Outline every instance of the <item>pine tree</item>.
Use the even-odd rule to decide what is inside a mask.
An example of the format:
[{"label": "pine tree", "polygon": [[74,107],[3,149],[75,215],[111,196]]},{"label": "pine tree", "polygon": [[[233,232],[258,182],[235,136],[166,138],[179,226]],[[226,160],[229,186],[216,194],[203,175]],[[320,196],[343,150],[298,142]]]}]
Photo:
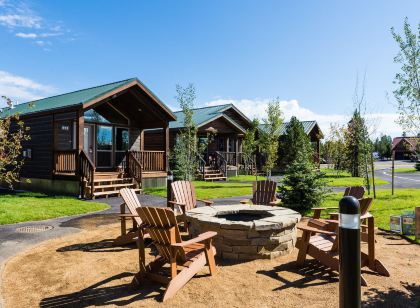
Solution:
[{"label": "pine tree", "polygon": [[290,120],[290,124],[286,131],[285,141],[286,159],[288,163],[285,170],[285,175],[279,187],[282,203],[285,206],[298,211],[304,214],[313,207],[320,206],[330,190],[327,187],[324,173],[317,171],[314,165],[312,154],[313,152],[309,138],[305,134],[302,124],[294,117]]},{"label": "pine tree", "polygon": [[297,118],[293,116],[290,121],[286,129],[286,133],[284,137],[284,141],[281,143],[279,148],[282,155],[280,158],[282,165],[286,167],[288,166],[296,160],[312,160],[314,151],[309,138],[305,132],[302,124]]}]

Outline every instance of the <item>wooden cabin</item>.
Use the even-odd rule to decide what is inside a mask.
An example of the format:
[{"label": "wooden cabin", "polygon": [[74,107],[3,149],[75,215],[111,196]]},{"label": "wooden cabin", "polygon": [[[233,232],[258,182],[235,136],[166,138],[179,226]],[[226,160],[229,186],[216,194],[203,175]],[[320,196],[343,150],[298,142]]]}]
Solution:
[{"label": "wooden cabin", "polygon": [[[198,108],[193,109],[193,120],[198,129],[198,135],[199,141],[207,141],[208,145],[203,156],[200,160],[200,173],[203,180],[223,180],[230,175],[235,175],[242,164],[242,141],[245,135],[247,129],[252,127],[251,120],[246,117],[238,108],[231,104],[222,105]],[[162,139],[158,137],[162,134],[162,129],[153,129],[151,130],[145,130],[145,149],[152,151],[162,147]],[[184,115],[182,111],[174,112],[178,120],[169,123],[169,145],[172,150],[176,141],[176,136],[183,127],[184,119]],[[209,135],[213,136],[208,139]]]},{"label": "wooden cabin", "polygon": [[[50,97],[4,109],[2,115],[19,113],[26,126],[30,127],[31,140],[23,143],[23,154],[25,163],[21,171],[21,188],[30,190],[72,194],[90,198],[112,195],[116,195],[122,187],[131,187],[139,190],[147,186],[165,186],[168,167],[169,139],[169,122],[177,119],[173,112],[137,78],[133,78],[121,81]],[[144,129],[160,128],[160,132],[155,137],[160,145],[148,150],[144,139]]]},{"label": "wooden cabin", "polygon": [[393,139],[392,146],[392,150],[395,154],[395,160],[415,160],[416,150],[418,147],[420,143],[420,137],[396,137]]}]

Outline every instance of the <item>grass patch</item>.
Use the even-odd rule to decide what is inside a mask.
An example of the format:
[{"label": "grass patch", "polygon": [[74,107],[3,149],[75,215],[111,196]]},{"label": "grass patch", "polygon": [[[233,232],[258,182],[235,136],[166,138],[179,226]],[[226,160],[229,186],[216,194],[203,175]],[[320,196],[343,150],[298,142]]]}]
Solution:
[{"label": "grass patch", "polygon": [[258,181],[262,180],[264,180],[268,179],[264,176],[257,176],[257,177],[254,175],[239,175],[237,176],[233,176],[228,178],[229,181],[234,182],[251,182],[256,181],[256,177]]},{"label": "grass patch", "polygon": [[[416,170],[414,167],[410,167],[408,168],[398,168],[394,169],[394,172],[397,173],[418,173],[416,172],[420,173],[420,171]],[[392,172],[391,169],[390,172]]]},{"label": "grass patch", "polygon": [[[332,187],[336,187],[359,186],[364,186],[364,178],[354,177],[352,177],[350,173],[346,171],[339,171],[327,168],[324,168],[320,170],[325,173],[328,183],[327,185]],[[375,184],[378,185],[382,185],[390,183],[386,181],[381,179],[375,178]],[[369,179],[372,186],[372,181],[371,177]]]},{"label": "grass patch", "polygon": [[[252,183],[230,182],[213,182],[193,181],[196,189],[196,194],[198,199],[210,199],[230,197],[238,196],[251,195],[252,193]],[[144,193],[163,197],[166,197],[166,187],[161,187],[159,188],[148,188],[144,189]]]},{"label": "grass patch", "polygon": [[[376,190],[377,197],[374,201],[370,211],[375,218],[375,225],[380,228],[388,231],[390,227],[390,215],[399,215],[406,211],[414,211],[415,207],[419,206],[420,194],[420,189],[399,189],[395,190],[395,194],[391,196],[391,190]],[[323,207],[331,207],[338,206],[338,202],[342,197],[342,193],[336,193],[330,195],[324,203]],[[414,240],[414,236],[409,236],[410,239]],[[417,243],[420,243],[418,239]]]},{"label": "grass patch", "polygon": [[17,193],[9,193],[0,193],[0,225],[5,224],[9,224],[28,221],[44,220],[53,218],[93,212],[110,208],[106,204],[94,202],[88,202],[80,200],[74,197],[64,196],[52,196],[40,193],[27,192]]}]

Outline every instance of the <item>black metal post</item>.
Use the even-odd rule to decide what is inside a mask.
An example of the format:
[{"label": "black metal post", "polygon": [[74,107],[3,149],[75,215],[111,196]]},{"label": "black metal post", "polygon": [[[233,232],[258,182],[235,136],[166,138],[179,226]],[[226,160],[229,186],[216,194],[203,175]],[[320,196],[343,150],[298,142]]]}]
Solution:
[{"label": "black metal post", "polygon": [[361,307],[361,264],[360,229],[360,207],[359,202],[355,197],[347,196],[341,199],[339,203],[339,253],[340,267],[339,278],[339,308],[354,308]]},{"label": "black metal post", "polygon": [[170,202],[172,198],[172,194],[171,185],[173,181],[173,172],[169,170],[167,173],[167,206],[170,207],[170,205],[169,200]]}]

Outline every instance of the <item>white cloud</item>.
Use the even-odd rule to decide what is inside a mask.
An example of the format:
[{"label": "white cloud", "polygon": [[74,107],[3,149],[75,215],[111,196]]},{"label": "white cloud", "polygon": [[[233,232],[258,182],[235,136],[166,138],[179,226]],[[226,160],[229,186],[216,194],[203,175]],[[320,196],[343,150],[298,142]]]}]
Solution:
[{"label": "white cloud", "polygon": [[34,39],[38,37],[39,36],[35,33],[25,33],[19,32],[15,34],[15,36],[21,38],[25,38]]},{"label": "white cloud", "polygon": [[[296,116],[300,121],[311,120],[316,120],[320,126],[325,135],[329,134],[330,124],[335,123],[346,124],[350,118],[351,114],[328,114],[315,112],[307,108],[301,106],[297,100],[294,99],[290,100],[283,100],[279,102],[285,119],[287,122],[292,116]],[[230,99],[218,99],[205,103],[206,106],[211,106],[225,104],[233,104],[251,119],[255,117],[261,120],[266,116],[266,110],[271,99],[242,99],[238,100]],[[386,134],[394,136],[401,135],[401,128],[395,122],[398,116],[397,114],[389,113],[374,113],[366,115],[368,125],[372,137],[375,137],[381,134]]]},{"label": "white cloud", "polygon": [[[14,75],[8,72],[0,70],[0,96],[6,96],[20,103],[41,98],[45,96],[54,92],[54,88],[50,86],[41,84],[34,81],[30,79],[20,76]],[[0,105],[1,108],[5,106]]]},{"label": "white cloud", "polygon": [[0,15],[0,24],[9,28],[15,28],[19,27],[26,28],[32,28],[37,29],[41,28],[41,23],[42,19],[41,18],[37,16],[25,15],[20,15],[15,14],[11,15]]},{"label": "white cloud", "polygon": [[[33,42],[34,44],[39,46],[52,45],[53,40],[54,37],[58,37],[66,35],[70,35],[71,31],[64,28],[60,21],[53,22],[43,19],[38,13],[33,11],[24,1],[14,2],[6,0],[0,0],[0,26],[3,26],[9,29],[16,37],[21,39],[38,40]],[[39,39],[42,38],[51,38],[52,40],[47,42]],[[63,39],[63,42],[68,40]],[[30,31],[26,32],[25,29]]]}]

